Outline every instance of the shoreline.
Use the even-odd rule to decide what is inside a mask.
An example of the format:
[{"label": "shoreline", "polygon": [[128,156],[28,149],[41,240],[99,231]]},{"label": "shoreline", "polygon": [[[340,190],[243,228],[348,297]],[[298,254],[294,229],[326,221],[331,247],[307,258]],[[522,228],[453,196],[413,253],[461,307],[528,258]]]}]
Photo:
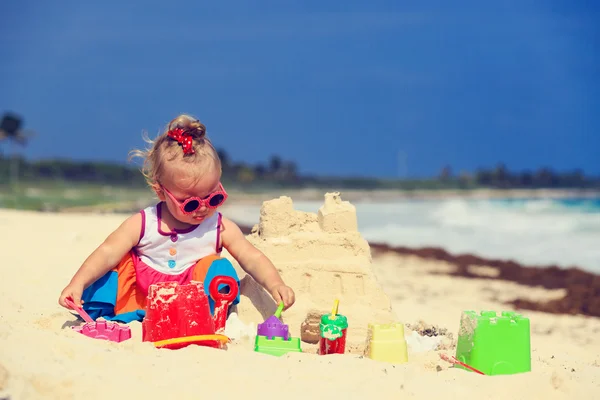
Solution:
[{"label": "shoreline", "polygon": [[555,200],[575,198],[590,199],[600,199],[600,191],[595,189],[467,189],[463,190],[457,189],[433,189],[429,190],[423,189],[408,190],[390,189],[375,189],[371,190],[365,189],[358,190],[354,189],[340,189],[332,188],[327,190],[319,188],[293,189],[279,188],[256,193],[247,192],[236,188],[231,190],[230,197],[237,197],[231,204],[256,204],[282,196],[288,196],[297,201],[321,201],[325,192],[339,192],[345,200],[352,202],[371,201],[420,200],[460,199],[473,200],[516,199],[548,199]]},{"label": "shoreline", "polygon": [[[260,205],[265,201],[285,196],[291,197],[296,201],[316,201],[321,202],[325,193],[330,192],[339,192],[344,199],[353,203],[364,203],[375,202],[382,203],[398,201],[481,200],[523,200],[527,199],[540,200],[585,199],[600,200],[600,190],[596,189],[445,189],[417,189],[413,190],[389,189],[377,189],[305,188],[282,188],[262,189],[256,192],[237,187],[228,188],[229,198],[227,205]],[[78,212],[129,213],[135,212],[144,207],[158,201],[149,191],[144,195],[139,194],[133,199],[122,199],[114,201],[94,204],[69,204],[59,200],[43,203],[38,198],[44,192],[32,191],[30,197],[23,197],[22,202],[33,201],[37,205],[32,207],[12,207],[2,202],[4,196],[0,195],[0,208],[17,210],[22,209],[44,212],[63,212],[67,213]],[[85,189],[71,188],[68,196],[63,193],[64,197],[77,199],[77,193],[85,195]],[[61,198],[61,194],[53,193],[51,197]]]},{"label": "shoreline", "polygon": [[[549,289],[566,289],[566,294],[563,298],[542,302],[519,298],[507,303],[518,309],[546,312],[552,314],[580,315],[600,317],[600,274],[595,274],[584,270],[577,266],[561,267],[557,265],[526,265],[513,260],[503,260],[487,258],[468,253],[458,254],[453,254],[440,247],[431,247],[413,248],[401,246],[392,246],[384,243],[368,242],[374,256],[390,253],[400,256],[414,256],[422,259],[440,261],[455,267],[454,272],[445,273],[437,271],[437,274],[472,279],[506,281],[512,282],[525,286]],[[252,227],[245,225],[238,225],[245,235],[251,234]],[[486,273],[480,272],[483,267]]]}]

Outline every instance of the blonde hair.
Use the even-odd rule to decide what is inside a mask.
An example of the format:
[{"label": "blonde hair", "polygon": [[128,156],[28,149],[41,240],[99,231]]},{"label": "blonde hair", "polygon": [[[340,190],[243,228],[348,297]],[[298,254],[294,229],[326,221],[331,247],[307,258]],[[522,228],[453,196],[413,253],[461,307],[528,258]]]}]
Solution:
[{"label": "blonde hair", "polygon": [[[221,162],[218,154],[212,143],[206,136],[206,127],[198,119],[186,114],[181,114],[170,122],[162,134],[153,140],[149,139],[144,133],[144,141],[150,145],[147,149],[143,150],[136,149],[129,152],[129,159],[139,157],[144,160],[142,170],[142,172],[147,182],[150,187],[159,182],[166,162],[178,161],[193,164],[199,166],[211,160],[214,162],[213,166],[221,172]],[[178,128],[182,129],[186,134],[191,136],[193,140],[193,152],[185,154],[181,145],[175,140],[168,136],[170,131]],[[194,168],[191,171],[203,172],[201,168]]]}]

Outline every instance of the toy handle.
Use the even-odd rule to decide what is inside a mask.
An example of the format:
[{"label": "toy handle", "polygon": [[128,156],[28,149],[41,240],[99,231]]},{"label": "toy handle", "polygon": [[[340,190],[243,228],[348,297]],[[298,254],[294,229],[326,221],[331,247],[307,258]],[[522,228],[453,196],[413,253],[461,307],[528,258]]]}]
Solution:
[{"label": "toy handle", "polygon": [[[238,296],[239,288],[236,280],[229,276],[220,275],[213,278],[210,284],[209,289],[209,293],[215,302],[222,300],[229,302],[233,302],[233,300]],[[229,293],[220,293],[218,288],[220,284],[225,284],[230,288]]]},{"label": "toy handle", "polygon": [[86,323],[93,322],[95,321],[80,307],[75,304],[70,298],[65,298],[65,302],[70,308],[74,310],[83,318]]}]

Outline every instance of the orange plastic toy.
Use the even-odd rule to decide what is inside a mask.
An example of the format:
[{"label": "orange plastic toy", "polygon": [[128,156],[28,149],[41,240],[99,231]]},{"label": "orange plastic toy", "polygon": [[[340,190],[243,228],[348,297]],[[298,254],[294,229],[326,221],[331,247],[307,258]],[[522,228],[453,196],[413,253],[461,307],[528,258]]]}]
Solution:
[{"label": "orange plastic toy", "polygon": [[[226,322],[228,306],[237,296],[239,289],[236,281],[230,276],[217,276],[211,282],[209,292],[215,303],[214,318],[211,314],[208,299],[202,282],[192,282],[186,285],[180,285],[174,282],[169,282],[154,284],[149,287],[146,315],[142,323],[143,341],[150,341],[158,348],[179,349],[193,344],[217,348],[223,348],[225,344],[229,342],[229,338],[223,334]],[[229,287],[229,293],[219,293],[218,288],[222,283]]]}]

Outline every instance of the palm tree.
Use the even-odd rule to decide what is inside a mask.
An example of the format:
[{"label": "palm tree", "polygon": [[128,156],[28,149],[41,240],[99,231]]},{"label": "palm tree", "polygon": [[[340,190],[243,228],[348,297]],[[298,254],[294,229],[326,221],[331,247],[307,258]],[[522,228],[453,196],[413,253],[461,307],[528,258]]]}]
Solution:
[{"label": "palm tree", "polygon": [[26,130],[21,129],[23,122],[22,118],[13,113],[5,112],[0,123],[0,142],[8,140],[11,146],[10,177],[12,186],[16,185],[18,182],[19,171],[18,173],[18,158],[15,145],[18,144],[22,146],[26,146],[29,140],[34,135],[34,131]]}]

